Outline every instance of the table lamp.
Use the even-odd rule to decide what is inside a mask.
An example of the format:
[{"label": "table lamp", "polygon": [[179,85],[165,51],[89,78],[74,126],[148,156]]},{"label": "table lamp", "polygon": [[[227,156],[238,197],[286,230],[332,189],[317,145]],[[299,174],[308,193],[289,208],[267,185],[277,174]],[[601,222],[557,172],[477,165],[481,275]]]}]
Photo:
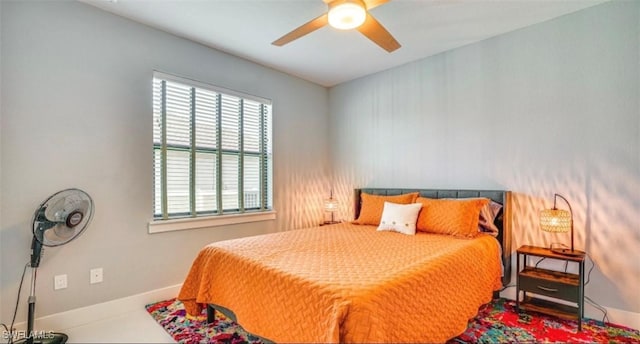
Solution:
[{"label": "table lamp", "polygon": [[[555,247],[551,244],[550,250],[555,253],[568,256],[581,256],[585,254],[583,251],[575,250],[574,245],[573,215],[570,203],[568,202],[566,198],[558,194],[554,194],[554,204],[552,209],[545,209],[540,212],[540,226],[543,231],[557,233],[565,233],[570,231],[571,235],[571,245],[570,249],[568,248]],[[569,208],[569,211],[557,208],[556,204],[557,198],[560,198],[566,202]]]},{"label": "table lamp", "polygon": [[336,199],[333,199],[332,191],[331,190],[330,198],[324,200],[324,208],[325,212],[329,212],[331,215],[331,220],[329,221],[325,221],[324,224],[334,224],[339,222],[340,221],[335,221],[334,216],[335,212],[337,212],[339,203]]}]

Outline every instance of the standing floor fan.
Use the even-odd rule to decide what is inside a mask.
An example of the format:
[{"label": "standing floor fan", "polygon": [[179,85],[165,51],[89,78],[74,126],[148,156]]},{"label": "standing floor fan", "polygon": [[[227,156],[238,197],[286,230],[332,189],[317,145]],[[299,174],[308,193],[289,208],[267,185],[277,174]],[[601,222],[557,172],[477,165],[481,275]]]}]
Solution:
[{"label": "standing floor fan", "polygon": [[82,190],[72,188],[57,192],[44,201],[35,212],[32,225],[33,237],[31,245],[31,257],[30,261],[31,273],[31,282],[30,295],[28,301],[28,317],[26,338],[16,342],[29,344],[38,343],[66,343],[68,338],[66,334],[60,333],[45,333],[38,335],[33,332],[36,300],[35,292],[37,269],[39,265],[43,246],[52,247],[64,245],[79,236],[87,227],[92,218],[94,205],[90,196]]}]

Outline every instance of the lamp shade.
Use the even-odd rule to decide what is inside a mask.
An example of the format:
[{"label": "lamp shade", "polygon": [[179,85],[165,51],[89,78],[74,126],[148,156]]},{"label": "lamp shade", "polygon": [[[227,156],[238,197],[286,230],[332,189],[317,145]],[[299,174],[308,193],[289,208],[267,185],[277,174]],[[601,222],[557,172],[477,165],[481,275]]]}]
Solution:
[{"label": "lamp shade", "polygon": [[542,230],[549,232],[569,232],[571,229],[572,221],[570,212],[566,210],[558,209],[545,209],[540,212],[540,226]]},{"label": "lamp shade", "polygon": [[338,211],[338,201],[332,198],[330,198],[324,200],[324,210],[327,212],[334,212]]}]

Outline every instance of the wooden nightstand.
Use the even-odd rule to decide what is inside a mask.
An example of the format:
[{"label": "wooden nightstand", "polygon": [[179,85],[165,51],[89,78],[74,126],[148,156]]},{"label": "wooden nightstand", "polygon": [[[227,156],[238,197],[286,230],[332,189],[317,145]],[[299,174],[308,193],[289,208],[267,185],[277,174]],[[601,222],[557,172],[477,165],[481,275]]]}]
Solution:
[{"label": "wooden nightstand", "polygon": [[[547,248],[524,245],[517,250],[517,270],[516,309],[519,313],[520,309],[539,312],[567,319],[578,321],[578,331],[581,331],[581,325],[584,314],[584,276],[585,256],[568,256],[557,254]],[[579,266],[578,274],[569,273],[540,268],[528,264],[528,256],[532,256],[569,262],[576,262]],[[539,298],[531,297],[526,293],[532,293],[575,303],[576,307],[563,304]],[[524,292],[522,302],[520,300],[520,291]]]}]

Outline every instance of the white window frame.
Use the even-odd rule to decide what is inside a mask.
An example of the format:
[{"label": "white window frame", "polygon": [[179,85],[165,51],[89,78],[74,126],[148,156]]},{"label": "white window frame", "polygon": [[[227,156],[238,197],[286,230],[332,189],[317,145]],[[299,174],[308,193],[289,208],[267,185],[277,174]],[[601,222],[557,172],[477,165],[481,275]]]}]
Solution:
[{"label": "white window frame", "polygon": [[[260,209],[246,210],[240,205],[238,211],[224,212],[221,206],[222,193],[218,184],[216,196],[217,208],[217,214],[197,214],[193,205],[191,205],[191,213],[181,217],[169,217],[166,201],[166,186],[163,190],[162,218],[158,218],[153,209],[154,217],[148,224],[148,233],[156,233],[180,230],[220,226],[243,223],[274,220],[277,213],[273,210],[272,203],[273,188],[272,177],[271,127],[271,115],[269,117],[267,128],[265,153],[269,155],[269,163],[265,163],[266,172],[265,189],[264,193],[258,196],[262,198]],[[267,105],[271,108],[271,101],[267,99],[189,79],[156,71],[154,71],[153,78],[177,83],[226,95],[237,97],[246,100],[250,100]],[[166,130],[163,134],[163,141],[162,150],[166,152]],[[223,177],[217,173],[222,170],[218,168],[216,175],[217,180]],[[239,149],[239,155],[244,156],[243,147]],[[154,153],[159,148],[155,142],[153,148]],[[193,188],[189,188],[190,199],[196,197],[191,195]],[[190,177],[191,183],[194,183],[193,171]],[[221,149],[217,156],[223,156]],[[166,160],[162,168],[166,170]],[[156,191],[154,181],[154,200]],[[243,176],[243,172],[239,172],[239,176]],[[192,146],[196,142],[192,140]],[[240,185],[238,190],[243,189]]]}]

